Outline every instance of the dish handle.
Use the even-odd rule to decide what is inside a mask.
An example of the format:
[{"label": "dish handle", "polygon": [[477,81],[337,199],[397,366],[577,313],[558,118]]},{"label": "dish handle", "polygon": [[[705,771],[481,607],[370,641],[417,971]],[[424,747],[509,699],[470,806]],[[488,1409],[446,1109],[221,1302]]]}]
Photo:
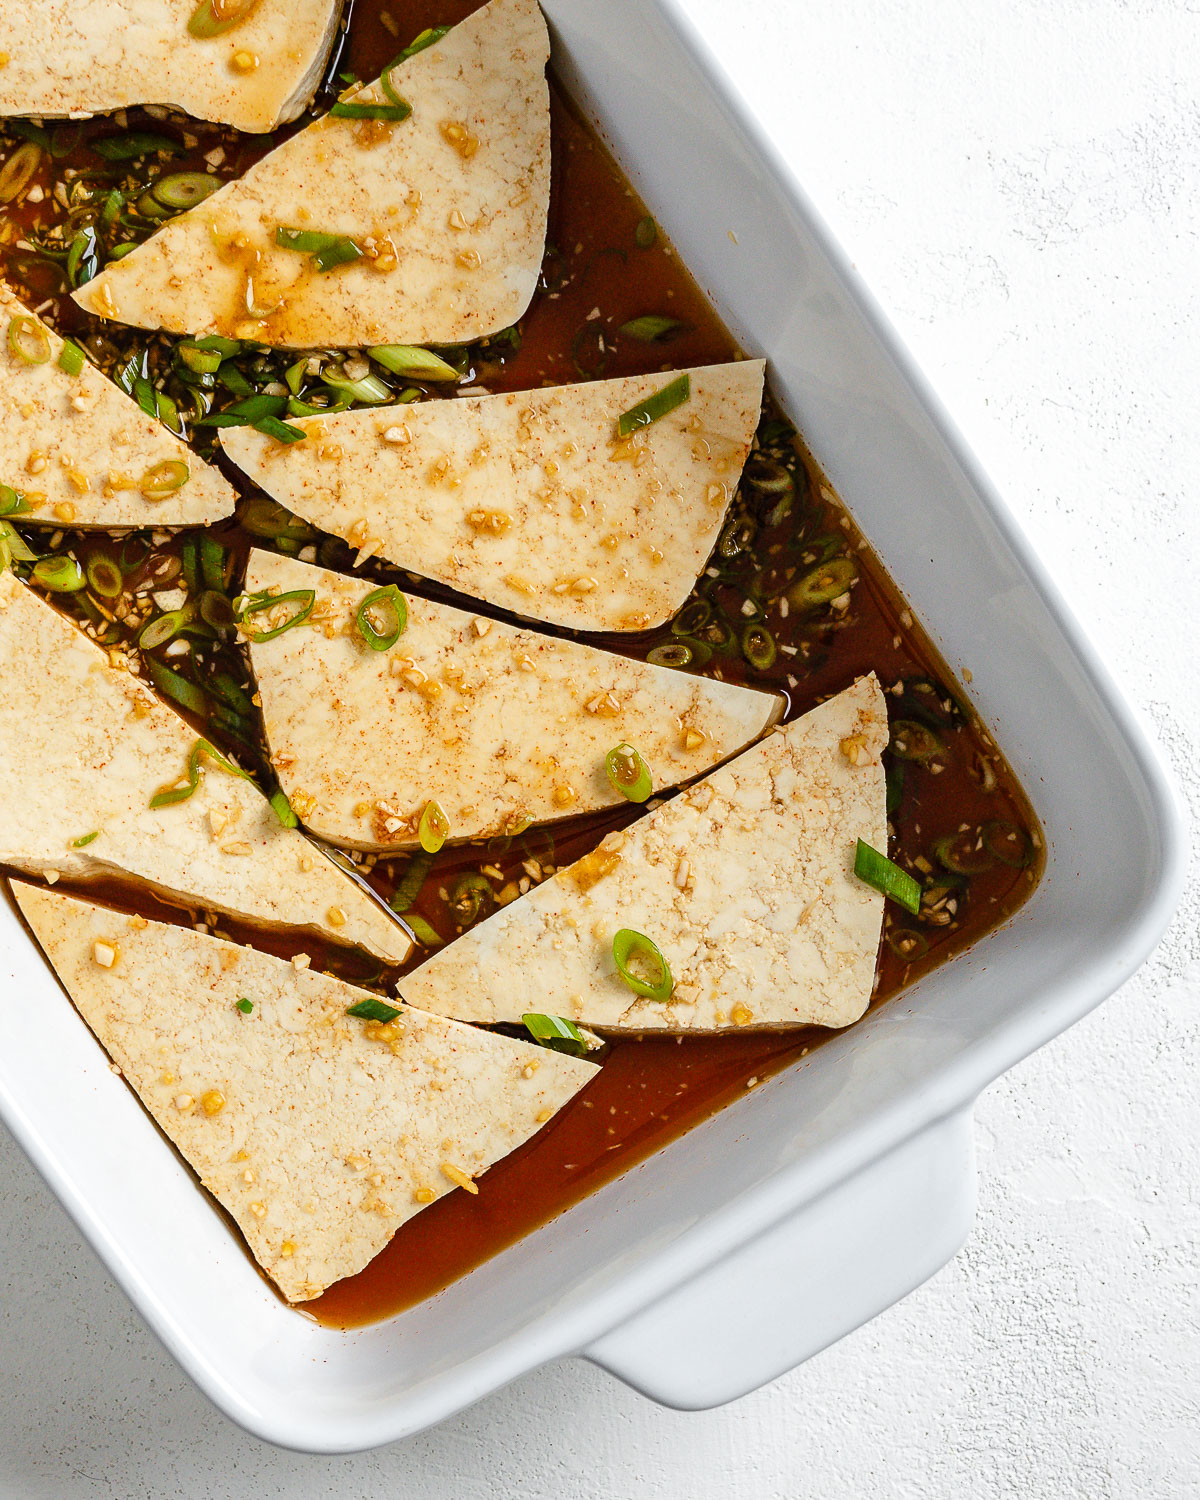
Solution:
[{"label": "dish handle", "polygon": [[934,1123],[593,1343],[583,1355],[652,1399],[677,1409],[703,1410],[731,1401],[786,1373],[901,1299],[940,1269],[963,1244],[974,1215],[976,1188],[972,1115],[968,1108]]}]

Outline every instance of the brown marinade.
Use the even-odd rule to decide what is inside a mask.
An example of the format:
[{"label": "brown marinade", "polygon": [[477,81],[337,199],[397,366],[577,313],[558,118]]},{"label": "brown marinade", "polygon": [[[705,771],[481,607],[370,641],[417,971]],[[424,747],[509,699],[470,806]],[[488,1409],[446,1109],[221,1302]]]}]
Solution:
[{"label": "brown marinade", "polygon": [[[813,456],[768,403],[751,460],[711,564],[671,627],[642,636],[588,637],[598,645],[786,693],[790,719],[874,669],[888,692],[893,732],[888,758],[892,858],[917,875],[925,890],[918,918],[888,906],[873,1005],[885,1004],[908,983],[1010,917],[1037,882],[1041,843],[1029,804],[965,697],[833,496]],[[610,1043],[598,1078],[536,1137],[485,1174],[478,1196],[453,1193],[408,1222],[367,1269],[329,1289],[305,1310],[333,1326],[354,1326],[386,1316],[426,1298],[673,1139],[763,1078],[809,1053],[828,1033],[811,1027],[795,1033],[621,1039]],[[553,179],[547,251],[539,291],[517,330],[461,354],[462,383],[503,391],[726,361],[739,352],[609,155],[552,81]],[[112,202],[115,189],[128,209],[153,175],[205,169],[205,157],[220,149],[219,177],[236,176],[282,137],[249,137],[166,113],[129,110],[120,128],[169,135],[181,148],[168,162],[113,163],[91,151],[89,141],[115,132],[113,119],[48,127],[54,145],[33,183],[43,191],[0,210],[0,251],[5,279],[58,330],[85,344],[92,359],[114,376],[140,358],[141,394],[164,389],[179,407],[190,441],[211,457],[213,431],[189,425],[209,402],[219,411],[239,396],[218,383],[196,395],[179,373],[175,340],[91,320],[69,301],[67,253],[75,242],[75,283],[115,244],[151,230]],[[169,665],[203,690],[203,732],[274,787],[252,704],[253,685],[219,596],[235,596],[250,545],[314,546],[320,564],[349,571],[352,556],[342,544],[314,533],[274,541],[245,527],[262,524],[262,498],[219,456],[244,497],[235,520],[210,529],[206,556],[194,535],[24,532],[38,550],[114,559],[125,574],[122,599],[54,595],[94,636],[137,657],[136,634],[156,614],[147,585],[175,588],[181,579],[214,596],[183,667],[159,647],[141,653],[151,675]],[[569,820],[508,839],[445,848],[423,873],[407,856],[354,858],[380,894],[411,893],[401,902],[446,941],[638,814],[632,806]],[[455,23],[477,6],[467,0],[357,0],[337,68],[370,78],[427,26]],[[355,982],[388,990],[400,976],[351,951],[167,906],[119,881],[88,882],[87,894],[162,919],[192,921],[287,957],[303,948],[316,964]],[[249,350],[235,361],[251,389],[279,379],[297,355]],[[363,573],[442,599],[456,596],[385,565],[369,562]],[[445,387],[417,386],[415,399],[439,399]],[[328,87],[313,109],[328,107]]]}]

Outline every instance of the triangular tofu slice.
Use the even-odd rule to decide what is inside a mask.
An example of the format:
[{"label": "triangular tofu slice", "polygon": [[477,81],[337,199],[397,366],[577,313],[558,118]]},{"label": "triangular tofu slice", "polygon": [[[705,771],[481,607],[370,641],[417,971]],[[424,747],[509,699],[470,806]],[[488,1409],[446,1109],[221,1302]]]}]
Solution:
[{"label": "triangular tofu slice", "polygon": [[222,445],[241,469],[290,510],[360,549],[524,617],[586,631],[640,631],[664,622],[684,603],[715,544],[759,420],[764,365],[751,360],[687,370],[689,397],[657,420],[622,439],[618,418],[678,378],[665,373],[522,392],[435,400],[401,408],[357,410],[299,422],[308,439],[285,446],[246,427],[222,430]]},{"label": "triangular tofu slice", "polygon": [[0,763],[6,767],[6,794],[0,800],[0,862],[42,876],[122,872],[171,897],[273,926],[308,929],[330,939],[358,945],[392,962],[403,962],[412,944],[384,907],[296,830],[282,827],[270,805],[253,783],[203,758],[195,791],[186,799],[152,810],[150,800],[165,786],[185,783],[197,731],[126,670],[110,666],[103,651],[8,571],[0,575],[0,659],[5,666],[0,702]]},{"label": "triangular tofu slice", "polygon": [[[406,628],[389,650],[373,649],[355,622],[378,586],[264,551],[251,553],[245,585],[247,594],[313,592],[316,601],[309,622],[250,648],[272,757],[288,798],[315,834],[336,842],[374,851],[413,845],[424,805],[435,799],[447,814],[452,839],[483,838],[624,801],[605,775],[605,755],[621,742],[631,743],[649,766],[656,791],[686,781],[740,750],[780,716],[782,697],[649,664],[477,616],[411,595],[405,598]],[[388,604],[382,625],[395,626],[395,606]],[[270,610],[251,618],[270,628]]]},{"label": "triangular tofu slice", "polygon": [[378,998],[327,975],[182,927],[131,917],[44,889],[13,883],[17,902],[74,1004],[152,1116],[239,1227],[256,1259],[290,1302],[303,1302],[367,1265],[405,1221],[457,1186],[485,1195],[473,1179],[536,1133],[597,1071],[594,1064],[404,1007],[390,1023],[346,1015],[348,1007]]},{"label": "triangular tofu slice", "polygon": [[[882,852],[886,849],[885,779],[880,757],[889,736],[885,700],[873,675],[781,729],[624,831],[611,834],[593,851],[453,942],[400,982],[409,1003],[473,1021],[512,1021],[531,1008],[601,1027],[685,1032],[808,1024],[840,1028],[860,1018],[871,996],[884,898],[853,875],[857,838]],[[675,986],[667,1002],[638,996],[622,979],[614,962],[613,939],[624,928],[650,939],[666,959]],[[627,964],[653,985],[661,978],[654,963],[634,955]]]},{"label": "triangular tofu slice", "polygon": [[0,74],[0,115],[83,116],[145,103],[173,106],[199,118],[229,124],[244,132],[261,133],[297,116],[313,95],[333,39],[341,8],[339,0],[256,0],[201,0],[142,0],[119,11],[55,0],[25,0],[0,12],[0,46],[7,60]]},{"label": "triangular tofu slice", "polygon": [[[391,89],[412,111],[403,121],[326,116],[292,137],[196,208],[175,218],[146,243],[73,294],[82,307],[105,318],[180,333],[215,334],[289,347],[465,343],[515,323],[531,301],[543,255],[549,192],[549,103],[545,75],[549,36],[535,0],[495,0],[390,72]],[[322,271],[313,251],[280,247],[279,230],[335,236],[351,260]],[[342,102],[348,106],[396,108],[377,81]]]},{"label": "triangular tofu slice", "polygon": [[[0,325],[3,329],[3,379],[0,383],[0,481],[25,497],[31,509],[19,517],[22,524],[109,528],[202,526],[233,513],[237,496],[231,484],[85,359],[79,367],[76,353],[63,354],[64,342],[0,284]],[[69,373],[74,358],[79,373]]]}]

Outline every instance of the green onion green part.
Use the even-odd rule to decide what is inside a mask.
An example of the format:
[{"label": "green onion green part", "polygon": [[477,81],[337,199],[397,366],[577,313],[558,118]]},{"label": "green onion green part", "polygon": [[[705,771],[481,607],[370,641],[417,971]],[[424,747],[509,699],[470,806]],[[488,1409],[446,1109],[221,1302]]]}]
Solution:
[{"label": "green onion green part", "polygon": [[605,759],[606,774],[613,789],[629,801],[643,804],[650,796],[653,789],[652,777],[648,766],[637,750],[632,746],[623,742],[608,752]]},{"label": "green onion green part", "polygon": [[566,1018],[540,1013],[527,1013],[522,1016],[522,1022],[534,1040],[543,1047],[570,1055],[581,1057],[586,1056],[589,1049],[583,1033],[574,1022]]},{"label": "green onion green part", "polygon": [[[312,613],[316,600],[315,589],[291,591],[277,595],[255,596],[245,602],[237,618],[250,640],[256,644],[272,640],[306,621]],[[252,616],[282,604],[295,605],[294,610],[282,624],[263,632],[246,630],[246,623]]]},{"label": "green onion green part", "polygon": [[200,39],[210,39],[221,35],[236,25],[248,15],[258,0],[201,0],[189,18],[188,31],[194,37]]},{"label": "green onion green part", "polygon": [[[361,637],[372,650],[380,652],[390,649],[403,633],[407,623],[407,602],[395,584],[377,588],[365,597],[359,606],[355,617],[357,628]],[[382,627],[375,622],[381,612],[384,618]]]},{"label": "green onion green part", "polygon": [[841,556],[832,558],[813,567],[789,588],[787,595],[790,606],[798,610],[805,610],[825,605],[845,594],[858,575],[857,566],[851,557]]},{"label": "green onion green part", "polygon": [[282,420],[275,415],[268,415],[259,419],[252,424],[255,430],[287,445],[306,440],[307,434],[305,430]]},{"label": "green onion green part", "polygon": [[190,470],[188,464],[182,460],[167,460],[153,466],[144,473],[140,482],[140,490],[145,499],[153,501],[163,500],[180,489],[190,480]]},{"label": "green onion green part", "polygon": [[857,877],[886,897],[895,901],[911,913],[916,914],[920,910],[921,888],[916,879],[859,838],[856,844],[854,872]]},{"label": "green onion green part", "polygon": [[201,717],[207,711],[207,700],[203,691],[194,683],[152,657],[147,657],[144,662],[155,686],[166,696],[188,711]]},{"label": "green onion green part", "polygon": [[390,88],[384,91],[397,102],[389,103],[337,102],[330,108],[329,113],[332,117],[352,120],[369,120],[393,122],[400,122],[408,118],[412,112],[411,106],[401,99]]},{"label": "green onion green part", "polygon": [[96,830],[72,840],[72,847],[77,849],[86,847],[99,837],[99,830]]},{"label": "green onion green part", "polygon": [[150,189],[150,196],[165,209],[171,212],[179,212],[191,209],[215,192],[222,185],[216,176],[200,172],[187,172],[168,175],[158,180]]},{"label": "green onion green part", "polygon": [[440,356],[424,348],[397,344],[368,347],[367,353],[392,373],[427,382],[454,381],[458,379],[458,371]]},{"label": "green onion green part", "polygon": [[646,314],[635,318],[620,326],[620,332],[639,341],[648,343],[668,341],[680,331],[684,326],[680,320],[661,315]]},{"label": "green onion green part", "polygon": [[64,340],[60,349],[57,361],[58,366],[70,377],[78,377],[83,370],[86,360],[83,350],[71,340]]},{"label": "green onion green part", "polygon": [[8,327],[8,346],[13,355],[26,366],[38,366],[46,363],[50,360],[52,352],[49,335],[46,329],[31,316],[19,314],[10,320]]},{"label": "green onion green part", "polygon": [[32,575],[35,581],[51,592],[72,593],[83,589],[86,585],[86,579],[78,562],[67,556],[58,555],[42,558],[33,564]]},{"label": "green onion green part", "polygon": [[[623,928],[614,935],[612,946],[612,955],[621,979],[635,994],[662,1003],[670,999],[674,986],[668,963],[658,946],[649,938],[633,929]],[[657,979],[648,981],[630,969],[630,961],[638,957],[659,971]]]},{"label": "green onion green part", "polygon": [[241,997],[236,1003],[236,1008],[242,1013],[248,1015],[252,1013],[254,1007],[252,1001],[245,997]]},{"label": "green onion green part", "polygon": [[146,154],[161,152],[178,153],[183,149],[179,142],[165,136],[141,132],[131,132],[126,134],[94,139],[89,142],[90,149],[106,160],[115,162],[132,160]]},{"label": "green onion green part", "polygon": [[742,652],[748,663],[758,671],[767,671],[777,659],[777,646],[771,631],[761,624],[751,624],[744,631],[742,637]]},{"label": "green onion green part", "polygon": [[410,930],[418,943],[423,947],[432,948],[443,945],[443,940],[432,926],[418,913],[410,911],[403,914],[403,920]]},{"label": "green onion green part", "polygon": [[221,770],[240,779],[251,780],[249,774],[235,766],[206,739],[200,738],[195,742],[189,755],[185,773],[186,779],[184,785],[174,784],[160,789],[152,798],[149,805],[152,811],[188,800],[195,792],[199,784],[202,768],[202,757],[210,758]]},{"label": "green onion green part", "polygon": [[347,1008],[345,1014],[366,1020],[384,1023],[390,1022],[400,1015],[400,1008],[392,1006],[381,1000],[369,997]]},{"label": "green onion green part", "polygon": [[658,237],[658,230],[656,222],[652,216],[646,215],[638,221],[635,230],[635,242],[639,248],[647,249],[652,247],[656,244]]},{"label": "green onion green part", "polygon": [[690,395],[690,376],[686,373],[680,375],[656,392],[618,417],[618,434],[624,437],[659,420],[687,401]]},{"label": "green onion green part", "polygon": [[943,752],[945,748],[942,738],[934,729],[916,720],[898,719],[891,724],[889,747],[892,753],[904,761],[924,762],[932,759]]},{"label": "green onion green part", "polygon": [[277,789],[269,798],[270,805],[275,814],[280,825],[287,828],[295,828],[299,826],[299,820],[286,795],[282,789]]}]

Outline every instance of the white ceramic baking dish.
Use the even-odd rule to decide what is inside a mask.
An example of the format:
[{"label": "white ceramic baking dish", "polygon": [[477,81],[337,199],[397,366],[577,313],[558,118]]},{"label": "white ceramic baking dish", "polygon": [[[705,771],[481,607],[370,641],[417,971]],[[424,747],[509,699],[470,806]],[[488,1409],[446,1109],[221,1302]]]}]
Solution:
[{"label": "white ceramic baking dish", "polygon": [[279,1304],[87,1032],[8,908],[0,905],[0,1101],[3,1117],[151,1327],[208,1395],[236,1421],[271,1441],[310,1451],[354,1450],[382,1443],[431,1424],[545,1360],[582,1353],[664,1403],[699,1408],[735,1397],[803,1360],[913,1288],[952,1255],[970,1224],[973,1194],[970,1106],[983,1086],[1107,996],[1144,958],[1171,913],[1181,881],[1182,812],[1143,734],[945,415],[674,0],[543,0],[555,33],[556,65],[746,349],[769,358],[773,386],[949,663],[972,670],[972,695],[1031,796],[1048,838],[1048,866],[1036,894],[1012,922],[899,998],[428,1303],[373,1328],[344,1334],[321,1328]]}]

